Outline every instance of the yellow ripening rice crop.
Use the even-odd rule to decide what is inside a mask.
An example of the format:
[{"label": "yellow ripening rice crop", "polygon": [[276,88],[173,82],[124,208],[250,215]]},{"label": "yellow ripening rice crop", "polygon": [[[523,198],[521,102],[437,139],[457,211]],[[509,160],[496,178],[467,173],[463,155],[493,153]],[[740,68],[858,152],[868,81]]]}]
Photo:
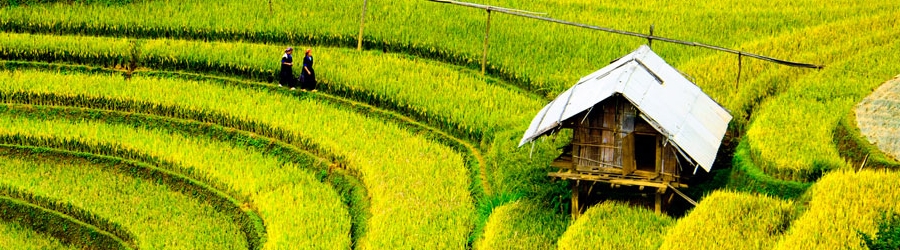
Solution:
[{"label": "yellow ripening rice crop", "polygon": [[29,192],[33,194],[69,204],[120,225],[135,235],[135,241],[140,249],[246,249],[246,242],[238,227],[229,216],[218,211],[211,205],[153,182],[133,178],[126,174],[109,171],[109,167],[80,159],[66,159],[58,160],[42,158],[21,158],[17,156],[0,156],[0,184]]},{"label": "yellow ripening rice crop", "polygon": [[815,249],[819,250],[836,249],[865,249],[859,231],[873,237],[877,231],[878,224],[884,213],[900,213],[900,173],[894,172],[864,170],[856,173],[848,171],[838,171],[830,173],[819,180],[811,189],[811,200],[808,205],[808,210],[800,217],[794,221],[782,240],[778,242],[776,249]]},{"label": "yellow ripening rice crop", "polygon": [[[428,60],[423,60],[401,55],[369,51],[361,53],[354,50],[338,48],[317,47],[313,48],[320,88],[369,102],[400,108],[417,116],[421,120],[471,134],[473,130],[479,135],[503,130],[528,122],[532,113],[538,111],[545,102],[532,95],[510,89],[501,81],[450,65]],[[257,80],[271,77],[279,71],[278,60],[283,46],[235,42],[206,42],[165,39],[149,39],[137,44],[140,48],[140,66],[160,70],[179,70],[247,77]],[[130,59],[128,40],[112,38],[81,36],[57,36],[32,34],[0,33],[0,54],[7,54],[10,58],[22,60],[51,60],[64,63],[76,63],[101,66],[127,63]]]},{"label": "yellow ripening rice crop", "polygon": [[58,240],[50,236],[32,230],[31,228],[15,223],[3,221],[4,222],[0,222],[0,248],[5,249],[35,250],[48,249],[58,249],[73,250],[77,249],[75,246],[65,245]]},{"label": "yellow ripening rice crop", "polygon": [[[52,4],[0,9],[0,23],[25,30],[40,29],[52,32],[82,32],[122,36],[180,37],[210,40],[254,40],[260,42],[310,41],[347,46],[356,44],[362,0],[344,1],[323,1],[313,0],[260,2],[235,0],[209,1],[198,0],[168,1],[149,0],[127,5],[67,4]],[[587,1],[583,0],[529,1],[498,0],[477,2],[546,13],[550,17],[645,33],[651,25],[656,25],[654,34],[730,47],[798,29],[860,16],[896,12],[897,6],[891,1],[862,1],[838,0],[823,4],[818,1],[806,0],[800,1],[734,0],[705,3],[657,0],[643,1],[639,4],[623,1]],[[621,36],[493,12],[492,17],[489,60],[496,70],[518,80],[531,80],[529,88],[557,92],[563,90],[573,82],[646,41],[639,38]],[[387,2],[369,1],[365,29],[365,38],[376,49],[402,50],[446,59],[475,66],[480,59],[485,27],[486,11],[418,0],[399,0]],[[654,41],[653,46],[676,64],[713,52]],[[762,50],[754,52],[765,54],[770,51]]]},{"label": "yellow ripening rice crop", "polygon": [[794,216],[795,210],[792,202],[766,196],[728,191],[716,191],[705,198],[686,216],[678,221],[673,228],[669,230],[661,249],[769,249],[775,244]]},{"label": "yellow ripening rice crop", "polygon": [[342,248],[350,245],[350,224],[348,212],[335,191],[317,180],[313,174],[290,162],[284,162],[272,156],[210,138],[193,137],[172,133],[159,128],[149,129],[137,128],[119,124],[108,124],[101,121],[74,121],[62,118],[49,118],[44,120],[18,116],[0,112],[0,136],[23,135],[39,138],[69,140],[92,145],[110,145],[146,154],[191,170],[204,177],[223,183],[228,191],[233,190],[258,212],[265,223],[267,239],[263,249],[280,249],[288,247],[321,248]]},{"label": "yellow ripening rice crop", "polygon": [[[692,76],[699,87],[729,110],[736,119],[731,123],[745,123],[755,108],[766,98],[786,92],[802,78],[819,72],[818,70],[789,67],[743,57],[740,82],[736,82],[738,76],[737,59],[735,55],[722,53],[706,57],[700,57],[679,66],[679,69]],[[781,58],[789,58],[793,60],[827,65],[826,70],[838,63],[857,53],[864,53],[867,49],[883,45],[892,41],[900,34],[900,30],[894,28],[896,17],[893,12],[881,15],[863,16],[796,30],[769,38],[746,43],[740,46],[747,51],[766,51],[766,55]],[[860,34],[861,29],[867,32]]]},{"label": "yellow ripening rice crop", "polygon": [[[900,33],[900,24],[889,20],[896,20],[887,16],[859,23],[863,27],[882,27],[853,40],[852,44],[842,46],[852,49],[852,53],[837,59],[824,69],[813,72],[791,81],[783,80],[778,84],[785,90],[761,103],[753,112],[753,118],[745,137],[750,144],[750,149],[757,164],[768,174],[781,179],[803,181],[814,180],[827,170],[847,167],[845,160],[841,158],[833,142],[834,130],[842,116],[851,112],[853,106],[867,95],[876,87],[900,71],[900,64],[890,63],[885,55],[900,53],[900,43],[895,39]],[[858,50],[856,46],[864,46],[866,50]]]},{"label": "yellow ripening rice crop", "polygon": [[608,201],[590,208],[570,226],[559,240],[559,249],[654,249],[659,247],[666,232],[675,221],[671,218],[643,208],[634,208],[622,203]]},{"label": "yellow ripening rice crop", "polygon": [[126,81],[116,75],[59,74],[30,71],[0,72],[0,93],[23,92],[93,97],[132,101],[178,107],[187,110],[219,113],[238,119],[257,122],[285,130],[300,138],[306,138],[346,159],[349,166],[359,171],[370,195],[372,216],[367,223],[367,233],[359,241],[362,246],[376,248],[414,248],[443,249],[464,247],[470,229],[473,206],[469,191],[470,183],[469,174],[461,156],[452,149],[406,130],[397,125],[310,99],[301,99],[266,89],[254,89],[238,86],[224,86],[212,82],[146,77],[136,77]]},{"label": "yellow ripening rice crop", "polygon": [[560,235],[565,228],[566,219],[549,209],[540,206],[530,201],[524,199],[495,208],[492,212],[485,227],[483,237],[475,245],[475,249],[550,249],[554,248],[556,238]]}]

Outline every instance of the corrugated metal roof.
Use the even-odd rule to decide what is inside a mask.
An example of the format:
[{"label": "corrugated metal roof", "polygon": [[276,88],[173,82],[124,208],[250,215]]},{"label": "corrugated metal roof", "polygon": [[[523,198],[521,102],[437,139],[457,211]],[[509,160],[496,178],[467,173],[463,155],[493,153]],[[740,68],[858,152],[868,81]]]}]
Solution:
[{"label": "corrugated metal roof", "polygon": [[533,120],[520,142],[519,147],[556,128],[566,120],[588,109],[617,93],[621,94],[636,106],[645,119],[694,161],[706,170],[710,171],[719,146],[732,116],[724,108],[709,97],[698,87],[646,46],[642,46],[633,52],[615,61],[609,65],[583,78],[574,86],[561,94],[541,110]]}]

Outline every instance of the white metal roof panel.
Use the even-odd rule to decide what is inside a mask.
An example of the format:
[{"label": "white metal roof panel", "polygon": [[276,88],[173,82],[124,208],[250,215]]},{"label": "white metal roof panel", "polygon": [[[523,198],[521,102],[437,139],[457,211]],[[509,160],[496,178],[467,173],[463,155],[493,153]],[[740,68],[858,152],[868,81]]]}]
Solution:
[{"label": "white metal roof panel", "polygon": [[703,93],[701,89],[695,85],[646,46],[642,46],[636,50],[601,69],[581,79],[579,83],[560,95],[553,101],[542,109],[534,119],[520,142],[520,146],[552,130],[571,117],[588,109],[616,93],[620,93],[631,102],[666,136],[704,169],[710,171],[719,146],[732,116],[716,102]]},{"label": "white metal roof panel", "polygon": [[595,79],[600,77],[616,69],[621,67],[625,62],[632,61],[635,55],[636,54],[632,53],[616,60],[612,62],[608,65],[586,76],[581,78],[577,83],[581,83],[591,79]]},{"label": "white metal roof panel", "polygon": [[[698,98],[697,103],[693,107],[691,118],[693,119],[697,119],[704,128],[712,134],[724,134],[727,127],[723,126],[714,126],[717,124],[727,124],[732,118],[724,109],[718,108],[718,104],[707,98]],[[721,140],[721,137],[716,139]]]},{"label": "white metal roof panel", "polygon": [[519,145],[520,147],[525,143],[534,139],[539,136],[544,134],[559,126],[562,119],[563,121],[562,114],[566,107],[568,98],[573,93],[573,89],[569,89],[561,94],[542,109],[537,116],[534,117],[525,134],[530,136],[523,137]]},{"label": "white metal roof panel", "polygon": [[[600,78],[579,84],[573,87],[574,91],[568,103],[569,106],[563,115],[564,119],[567,119],[576,115],[585,110],[589,109],[601,101],[613,95],[617,91],[613,88],[616,86],[614,78]],[[622,67],[613,71],[614,74],[617,74],[624,70]]]},{"label": "white metal roof panel", "polygon": [[563,113],[567,106],[569,99],[573,93],[573,89],[569,89],[561,94],[557,99],[555,99],[548,109],[543,119],[540,124],[540,128],[549,128],[557,126],[564,120]]},{"label": "white metal roof panel", "polygon": [[[540,123],[542,119],[545,115],[550,106],[551,105],[546,105],[537,115],[533,120],[526,131],[526,134],[532,134],[536,135],[543,134],[538,131]],[[523,145],[525,143],[529,140],[533,139],[533,137],[525,137],[520,140],[520,142],[519,146]]]},{"label": "white metal roof panel", "polygon": [[653,87],[652,84],[658,84],[655,77],[651,73],[635,62],[630,62],[631,65],[628,72],[624,72],[619,79],[619,83],[621,87],[620,93],[630,97],[633,102],[638,103],[642,103],[648,91]]},{"label": "white metal roof panel", "polygon": [[715,136],[707,131],[703,130],[704,128],[697,119],[691,118],[685,119],[685,125],[673,138],[674,143],[680,147],[703,168],[708,171],[710,171],[721,141],[721,137],[716,138]]}]

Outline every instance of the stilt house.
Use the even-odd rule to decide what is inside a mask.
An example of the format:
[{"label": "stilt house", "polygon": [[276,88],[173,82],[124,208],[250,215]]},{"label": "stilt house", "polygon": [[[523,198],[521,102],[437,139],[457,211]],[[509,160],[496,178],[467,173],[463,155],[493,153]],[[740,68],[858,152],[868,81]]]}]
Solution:
[{"label": "stilt house", "polygon": [[572,142],[551,165],[559,168],[559,172],[550,172],[550,176],[573,180],[573,217],[581,213],[578,204],[578,184],[583,181],[608,183],[613,186],[637,186],[642,190],[646,187],[656,190],[656,208],[658,212],[664,202],[661,197],[669,191],[678,192],[677,188],[687,187],[683,180],[699,169],[710,171],[728,124],[732,118],[728,111],[709,97],[677,70],[668,64],[647,46],[641,46],[637,50],[586,76],[543,108],[534,118],[520,142],[521,146],[541,136],[566,128],[574,129]]}]

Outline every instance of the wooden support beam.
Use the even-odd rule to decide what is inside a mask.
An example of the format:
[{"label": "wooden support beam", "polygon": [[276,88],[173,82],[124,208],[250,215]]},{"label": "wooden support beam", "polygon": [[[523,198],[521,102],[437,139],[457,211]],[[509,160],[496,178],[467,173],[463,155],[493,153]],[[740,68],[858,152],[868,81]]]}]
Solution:
[{"label": "wooden support beam", "polygon": [[592,159],[588,158],[585,158],[577,156],[573,156],[574,159],[588,161],[594,163],[599,164],[602,166],[608,166],[621,168],[622,166],[607,163]]},{"label": "wooden support beam", "polygon": [[575,180],[596,181],[609,183],[614,185],[631,186],[642,186],[658,188],[670,187],[687,188],[688,185],[681,183],[669,183],[669,184],[641,179],[628,179],[621,176],[609,175],[598,175],[584,174],[577,172],[552,172],[547,174],[549,176],[564,179]]},{"label": "wooden support beam", "polygon": [[607,148],[618,149],[623,148],[618,146],[612,145],[599,144],[583,143],[576,143],[574,142],[570,144],[574,145],[592,147]]},{"label": "wooden support beam", "polygon": [[695,206],[697,206],[697,202],[687,196],[681,192],[676,188],[670,185],[670,186],[674,192],[683,198],[691,204]]},{"label": "wooden support beam", "polygon": [[554,161],[549,164],[553,167],[555,167],[563,169],[574,169],[574,164],[570,161]]}]

